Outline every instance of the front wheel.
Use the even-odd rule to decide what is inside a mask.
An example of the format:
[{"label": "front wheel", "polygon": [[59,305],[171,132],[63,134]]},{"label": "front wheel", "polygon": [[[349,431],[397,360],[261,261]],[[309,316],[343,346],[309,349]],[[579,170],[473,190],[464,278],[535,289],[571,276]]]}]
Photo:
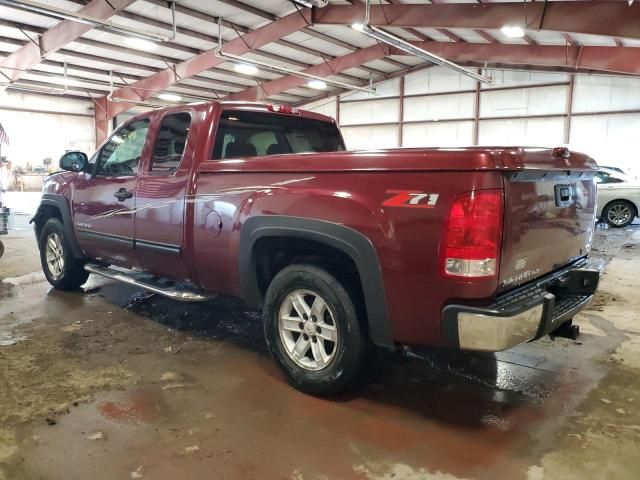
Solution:
[{"label": "front wheel", "polygon": [[266,341],[269,349],[291,385],[304,392],[317,395],[337,394],[350,386],[360,370],[364,361],[368,344],[361,326],[353,299],[338,280],[326,271],[313,265],[299,264],[286,267],[275,276],[267,290],[263,315]]},{"label": "front wheel", "polygon": [[78,288],[86,282],[90,273],[84,270],[84,262],[74,257],[67,235],[64,225],[59,219],[52,218],[45,223],[42,229],[40,237],[40,255],[43,271],[49,283],[57,289],[64,290],[70,290]]},{"label": "front wheel", "polygon": [[624,228],[632,223],[636,216],[634,207],[626,201],[620,200],[616,200],[607,205],[604,210],[602,215],[607,224],[615,228]]}]

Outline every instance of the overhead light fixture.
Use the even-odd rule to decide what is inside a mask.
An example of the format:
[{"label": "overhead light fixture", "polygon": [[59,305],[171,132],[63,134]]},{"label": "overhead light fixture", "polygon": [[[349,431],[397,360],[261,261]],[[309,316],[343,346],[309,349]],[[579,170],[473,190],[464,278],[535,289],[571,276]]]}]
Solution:
[{"label": "overhead light fixture", "polygon": [[310,80],[307,84],[308,87],[312,89],[319,90],[324,90],[328,87],[327,86],[326,82],[321,80]]},{"label": "overhead light fixture", "polygon": [[234,70],[239,73],[247,75],[256,75],[259,73],[259,69],[256,66],[244,63],[236,63],[234,66]]},{"label": "overhead light fixture", "polygon": [[484,83],[492,83],[491,79],[481,75],[435,54],[418,47],[402,39],[373,26],[364,23],[353,23],[352,28],[369,36],[370,37],[410,54],[414,55],[435,64],[449,68]]},{"label": "overhead light fixture", "polygon": [[348,83],[328,79],[283,67],[270,64],[255,60],[245,58],[224,52],[219,47],[216,51],[216,56],[230,62],[235,64],[234,68],[235,70],[242,65],[248,66],[252,66],[256,69],[303,78],[312,81],[317,81],[322,82],[325,86],[332,85],[332,86],[349,90],[355,90],[370,93],[376,93],[375,88],[370,88],[356,86]]},{"label": "overhead light fixture", "polygon": [[154,42],[137,37],[127,37],[123,40],[125,44],[130,47],[141,50],[148,51],[154,50],[158,48],[158,44]]},{"label": "overhead light fixture", "polygon": [[522,27],[515,25],[506,25],[501,28],[501,32],[506,36],[510,38],[522,38],[526,35]]},{"label": "overhead light fixture", "polygon": [[182,97],[178,95],[169,93],[162,93],[158,95],[158,98],[166,101],[175,102],[182,100]]},{"label": "overhead light fixture", "polygon": [[293,0],[294,3],[302,6],[310,8],[313,7],[322,8],[327,6],[328,4],[328,0]]}]

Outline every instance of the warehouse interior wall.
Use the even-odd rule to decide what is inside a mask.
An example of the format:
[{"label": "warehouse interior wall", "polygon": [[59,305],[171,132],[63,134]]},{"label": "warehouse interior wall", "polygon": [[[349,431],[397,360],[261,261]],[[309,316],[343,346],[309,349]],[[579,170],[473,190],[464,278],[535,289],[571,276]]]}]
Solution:
[{"label": "warehouse interior wall", "polygon": [[[304,108],[338,118],[349,149],[432,146],[447,147],[502,145],[557,146],[563,144],[593,156],[600,164],[622,167],[640,175],[640,164],[634,156],[640,149],[640,79],[610,76],[595,76],[517,71],[488,71],[494,82],[490,85],[480,85],[474,80],[447,69],[433,67],[379,84],[377,96],[356,91],[308,104]],[[94,114],[92,101],[59,96],[5,91],[0,93],[0,122],[10,138],[10,145],[2,145],[2,154],[15,165],[41,166],[44,158],[51,157],[55,163],[63,151],[75,149],[90,153],[95,149]],[[116,118],[116,125],[129,118],[134,112],[128,112]]]},{"label": "warehouse interior wall", "polygon": [[494,80],[491,85],[479,84],[475,80],[444,68],[434,67],[388,81],[378,86],[378,95],[356,92],[321,100],[304,106],[304,108],[338,118],[348,149],[433,146],[448,147],[504,145],[554,146],[565,145],[593,156],[600,165],[619,166],[640,175],[640,164],[635,157],[640,149],[640,80],[627,77],[574,75],[570,74],[491,70],[486,73]]},{"label": "warehouse interior wall", "polygon": [[13,165],[24,167],[28,164],[34,167],[43,166],[43,160],[48,157],[52,159],[53,165],[57,165],[59,157],[67,150],[80,150],[88,154],[95,150],[95,142],[93,102],[54,95],[45,95],[23,92],[5,91],[0,93],[0,121],[9,138],[9,145],[2,145],[1,155],[6,157]]}]

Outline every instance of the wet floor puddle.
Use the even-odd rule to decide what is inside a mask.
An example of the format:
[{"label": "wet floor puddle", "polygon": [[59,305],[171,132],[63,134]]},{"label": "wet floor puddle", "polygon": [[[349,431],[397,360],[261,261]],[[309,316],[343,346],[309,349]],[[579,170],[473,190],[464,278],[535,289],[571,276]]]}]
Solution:
[{"label": "wet floor puddle", "polygon": [[130,393],[118,395],[119,398],[112,400],[103,400],[96,403],[96,408],[100,415],[107,420],[120,424],[129,424],[150,423],[158,419],[162,412],[162,404],[155,395],[148,390],[137,390]]}]

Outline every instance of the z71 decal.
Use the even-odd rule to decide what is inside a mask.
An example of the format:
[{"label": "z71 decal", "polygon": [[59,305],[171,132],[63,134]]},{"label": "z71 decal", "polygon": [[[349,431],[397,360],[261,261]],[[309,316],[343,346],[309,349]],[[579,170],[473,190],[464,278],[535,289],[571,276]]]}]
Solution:
[{"label": "z71 decal", "polygon": [[393,207],[422,208],[434,208],[438,200],[439,194],[415,191],[395,190],[387,190],[387,194],[392,194],[394,195],[382,203],[382,206]]}]

